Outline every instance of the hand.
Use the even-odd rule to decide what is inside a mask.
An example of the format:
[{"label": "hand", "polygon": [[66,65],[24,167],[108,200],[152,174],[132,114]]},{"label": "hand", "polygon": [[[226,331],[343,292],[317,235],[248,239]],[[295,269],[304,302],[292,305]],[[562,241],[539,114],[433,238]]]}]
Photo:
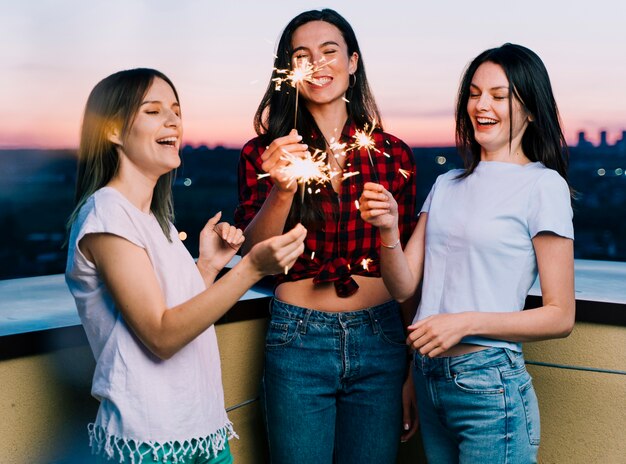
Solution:
[{"label": "hand", "polygon": [[262,276],[281,273],[292,266],[304,250],[304,241],[306,237],[307,231],[301,224],[297,224],[293,229],[282,235],[269,238],[255,245],[246,256],[250,256],[253,264]]},{"label": "hand", "polygon": [[221,212],[217,212],[206,224],[200,233],[199,254],[198,262],[201,267],[212,269],[216,274],[226,265],[239,249],[244,240],[243,232],[239,229],[225,222],[217,223],[221,217]]},{"label": "hand", "polygon": [[368,182],[364,186],[364,190],[359,200],[359,209],[363,220],[382,230],[396,230],[398,222],[398,205],[391,193],[386,190],[382,185],[374,183]]},{"label": "hand", "polygon": [[299,143],[303,139],[294,128],[287,136],[280,137],[274,140],[267,148],[261,156],[262,164],[262,168],[265,172],[270,174],[270,177],[276,187],[283,192],[295,193],[297,189],[297,182],[289,179],[282,173],[282,169],[289,163],[283,159],[286,151],[295,156],[301,156],[308,150],[308,145]]},{"label": "hand", "polygon": [[406,442],[415,434],[419,426],[419,420],[413,376],[413,370],[410,366],[406,381],[403,383],[402,394],[403,416],[403,433],[401,436],[401,442]]},{"label": "hand", "polygon": [[458,344],[467,333],[467,318],[471,317],[469,312],[464,313],[450,314],[440,314],[428,317],[408,327],[409,333],[406,342],[410,346],[424,356],[435,357],[443,353],[452,347]]}]

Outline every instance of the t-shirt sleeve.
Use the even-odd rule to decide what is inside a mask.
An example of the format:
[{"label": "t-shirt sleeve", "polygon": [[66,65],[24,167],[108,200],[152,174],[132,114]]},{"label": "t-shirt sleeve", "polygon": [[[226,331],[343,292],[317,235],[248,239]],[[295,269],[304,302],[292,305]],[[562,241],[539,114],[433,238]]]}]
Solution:
[{"label": "t-shirt sleeve", "polygon": [[533,237],[542,232],[550,232],[563,237],[571,239],[574,239],[573,222],[573,213],[571,205],[571,200],[569,188],[566,182],[556,171],[548,170],[536,183],[529,199],[528,224],[530,236]]},{"label": "t-shirt sleeve", "polygon": [[107,196],[93,199],[91,204],[86,206],[83,219],[76,239],[76,245],[86,234],[101,233],[106,233],[118,236],[125,239],[139,247],[146,248],[145,240],[136,224],[134,220],[132,211],[129,211],[128,207],[112,196]]}]

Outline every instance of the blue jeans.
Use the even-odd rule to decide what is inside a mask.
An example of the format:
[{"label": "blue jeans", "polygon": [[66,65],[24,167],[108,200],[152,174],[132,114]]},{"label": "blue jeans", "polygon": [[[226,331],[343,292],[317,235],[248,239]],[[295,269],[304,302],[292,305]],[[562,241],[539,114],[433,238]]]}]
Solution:
[{"label": "blue jeans", "polygon": [[540,437],[540,425],[538,403],[522,354],[505,348],[490,348],[485,350],[454,357],[428,358],[416,353],[414,363],[414,376],[422,438],[429,464],[519,464],[536,463]]},{"label": "blue jeans", "polygon": [[406,350],[404,330],[397,303],[391,302],[363,310],[340,313],[324,312],[298,307],[273,299],[270,323],[266,339],[265,368],[263,379],[263,396],[271,462],[275,464],[312,464],[395,463],[402,426],[401,391],[406,372]]}]

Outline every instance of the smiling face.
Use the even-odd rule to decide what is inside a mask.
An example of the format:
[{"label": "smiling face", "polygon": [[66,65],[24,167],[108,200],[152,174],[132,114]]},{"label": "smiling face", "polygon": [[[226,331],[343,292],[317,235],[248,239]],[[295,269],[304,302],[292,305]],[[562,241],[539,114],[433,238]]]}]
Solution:
[{"label": "smiling face", "polygon": [[342,99],[345,95],[349,85],[349,75],[355,72],[357,68],[358,56],[356,52],[348,56],[348,47],[339,29],[335,26],[324,21],[310,21],[297,28],[292,35],[292,47],[294,51],[292,57],[292,63],[298,63],[305,60],[321,68],[313,74],[313,82],[306,82],[298,84],[300,93],[304,98],[308,109],[313,112],[318,107],[328,105],[342,105],[345,109],[345,103]]},{"label": "smiling face", "polygon": [[[467,111],[473,126],[475,140],[481,147],[481,160],[490,160],[511,161],[511,155],[520,155],[515,160],[523,162],[526,158],[521,149],[521,140],[529,122],[529,117],[513,90],[511,106],[509,104],[509,82],[504,71],[500,65],[490,62],[485,62],[478,67],[471,81],[469,99],[467,105]],[[510,115],[509,105],[513,111]]]},{"label": "smiling face", "polygon": [[179,103],[172,88],[162,79],[155,77],[144,97],[130,128],[123,141],[114,129],[109,140],[118,145],[120,152],[121,170],[131,166],[152,178],[157,178],[181,165],[179,153],[182,135],[182,124]]}]

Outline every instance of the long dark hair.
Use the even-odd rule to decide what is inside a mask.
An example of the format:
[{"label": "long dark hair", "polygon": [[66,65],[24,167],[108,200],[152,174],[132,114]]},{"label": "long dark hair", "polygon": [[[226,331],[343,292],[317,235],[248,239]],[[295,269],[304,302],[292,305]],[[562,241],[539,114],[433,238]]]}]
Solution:
[{"label": "long dark hair", "polygon": [[[116,145],[109,140],[108,136],[112,127],[119,128],[122,140],[127,136],[145,95],[156,77],[170,84],[177,101],[179,97],[171,80],[155,69],[139,68],[118,72],[107,77],[99,82],[89,94],[84,113],[78,155],[78,164],[75,197],[75,207],[68,221],[68,229],[72,225],[85,201],[96,191],[104,186],[117,174],[119,167],[119,155]],[[170,239],[170,223],[173,219],[172,183],[174,172],[170,171],[159,178],[155,187],[151,204],[151,210],[169,241]]]},{"label": "long dark hair", "polygon": [[[459,87],[456,110],[456,145],[465,163],[466,171],[461,177],[471,174],[480,161],[481,148],[475,139],[472,123],[467,110],[467,105],[470,95],[470,87],[474,74],[481,64],[489,62],[499,65],[503,70],[509,82],[509,114],[513,115],[512,110],[513,97],[517,99],[531,119],[523,135],[521,143],[525,155],[532,161],[539,161],[547,167],[556,170],[567,182],[568,152],[567,145],[561,128],[559,114],[548,74],[544,64],[537,54],[528,48],[514,44],[506,43],[500,47],[487,50],[478,55],[468,66],[465,71]],[[510,117],[509,146],[512,138],[512,117]]]},{"label": "long dark hair", "polygon": [[[348,57],[356,52],[359,58],[354,76],[357,82],[347,92],[347,113],[357,126],[362,127],[375,121],[378,128],[382,131],[382,123],[379,111],[367,81],[363,57],[355,34],[350,24],[338,13],[331,9],[305,11],[292,19],[284,29],[278,43],[272,76],[254,117],[254,129],[261,138],[263,144],[267,145],[277,138],[288,134],[293,127],[293,113],[296,102],[296,91],[290,85],[282,85],[280,90],[276,90],[273,79],[281,76],[277,74],[276,69],[291,69],[293,52],[292,41],[293,33],[301,26],[312,21],[323,21],[333,25],[340,31],[347,45]],[[323,137],[311,138],[312,134],[322,134],[312,116],[302,101],[298,101],[298,118],[296,124],[299,134],[303,136],[303,141],[311,147],[326,150],[326,145]],[[305,225],[312,225],[315,221],[324,219],[320,205],[316,204],[316,196],[306,195],[301,213],[300,201],[294,200],[287,223],[288,226],[301,220]]]}]

